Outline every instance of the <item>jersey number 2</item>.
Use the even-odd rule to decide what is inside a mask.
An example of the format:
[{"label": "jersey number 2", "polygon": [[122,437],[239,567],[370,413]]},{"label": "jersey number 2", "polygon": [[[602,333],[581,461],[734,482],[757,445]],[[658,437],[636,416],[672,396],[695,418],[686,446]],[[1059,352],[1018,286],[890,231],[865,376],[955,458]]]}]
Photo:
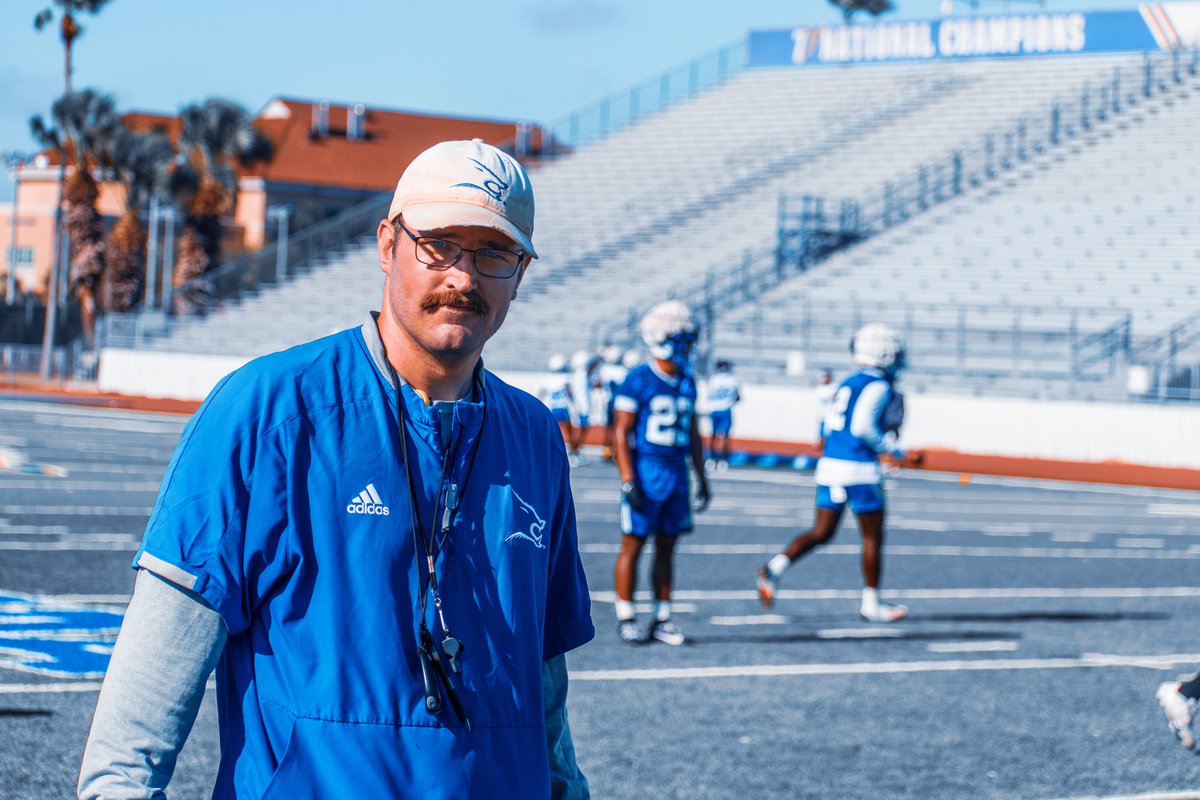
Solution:
[{"label": "jersey number 2", "polygon": [[649,404],[649,413],[646,420],[645,440],[652,444],[665,447],[682,447],[687,445],[690,432],[691,401],[684,397],[674,398],[667,395],[659,395],[652,398]]},{"label": "jersey number 2", "polygon": [[846,413],[851,397],[852,391],[849,387],[843,386],[838,389],[825,416],[825,433],[842,430],[846,423]]}]

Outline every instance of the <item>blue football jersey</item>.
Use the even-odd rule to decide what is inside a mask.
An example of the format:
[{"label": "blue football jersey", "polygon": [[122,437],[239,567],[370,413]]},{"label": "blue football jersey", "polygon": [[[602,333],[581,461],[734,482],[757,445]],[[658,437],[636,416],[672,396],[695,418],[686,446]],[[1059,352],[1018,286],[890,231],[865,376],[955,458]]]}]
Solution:
[{"label": "blue football jersey", "polygon": [[710,410],[715,411],[726,411],[731,409],[740,399],[739,382],[737,378],[728,373],[718,373],[709,378],[707,399]]},{"label": "blue football jersey", "polygon": [[[895,430],[889,433],[884,426],[884,418],[894,394],[891,381],[879,370],[867,369],[852,374],[839,385],[830,402],[823,421],[824,449],[816,471],[815,480],[820,485],[856,485],[876,483],[880,480],[878,462],[880,453],[894,448]],[[895,419],[887,421],[898,429],[899,423]]]},{"label": "blue football jersey", "polygon": [[652,364],[642,364],[630,371],[620,388],[614,406],[616,410],[635,413],[634,444],[638,457],[672,461],[684,461],[690,449],[690,435],[697,391],[694,379],[689,373],[669,377]]},{"label": "blue football jersey", "polygon": [[553,410],[570,411],[572,406],[572,391],[570,387],[571,381],[570,375],[563,373],[555,373],[546,378],[539,393],[548,407]]}]

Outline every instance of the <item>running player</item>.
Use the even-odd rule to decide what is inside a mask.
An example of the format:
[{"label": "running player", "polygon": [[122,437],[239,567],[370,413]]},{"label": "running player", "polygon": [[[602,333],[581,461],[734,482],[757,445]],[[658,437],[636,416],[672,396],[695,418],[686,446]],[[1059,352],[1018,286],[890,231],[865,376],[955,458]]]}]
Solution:
[{"label": "running player", "polygon": [[[654,306],[641,321],[640,330],[652,360],[631,370],[616,396],[615,454],[621,481],[622,503],[621,507],[622,541],[614,572],[619,638],[631,643],[651,638],[672,645],[683,645],[686,636],[671,619],[670,595],[673,577],[673,554],[679,535],[692,531],[687,462],[690,457],[698,481],[694,509],[702,512],[709,503],[709,489],[704,470],[702,443],[694,413],[697,391],[689,368],[690,352],[696,340],[696,328],[689,309],[676,300]],[[635,620],[633,598],[639,555],[651,533],[656,539],[652,574],[653,614],[646,638]]]},{"label": "running player", "polygon": [[1188,680],[1164,682],[1157,688],[1156,697],[1167,718],[1168,725],[1186,749],[1196,752],[1196,740],[1192,725],[1200,695],[1200,674]]},{"label": "running player", "polygon": [[857,331],[852,342],[853,360],[860,369],[839,385],[823,424],[824,450],[816,468],[817,500],[816,522],[812,529],[793,539],[785,551],[775,556],[758,571],[757,590],[764,609],[774,605],[780,578],[792,563],[834,536],[847,504],[858,518],[862,539],[862,568],[865,582],[860,609],[861,615],[870,622],[893,622],[903,619],[909,610],[904,606],[881,603],[879,596],[885,506],[879,460],[881,453],[908,464],[920,463],[920,453],[906,454],[898,445],[897,438],[903,406],[895,400],[898,393],[894,386],[899,371],[905,366],[905,347],[898,334],[883,324],[870,324]]},{"label": "running player", "polygon": [[741,401],[739,380],[732,373],[732,364],[727,360],[717,360],[715,374],[709,379],[707,397],[712,428],[709,450],[716,469],[724,472],[728,467],[733,406]]}]

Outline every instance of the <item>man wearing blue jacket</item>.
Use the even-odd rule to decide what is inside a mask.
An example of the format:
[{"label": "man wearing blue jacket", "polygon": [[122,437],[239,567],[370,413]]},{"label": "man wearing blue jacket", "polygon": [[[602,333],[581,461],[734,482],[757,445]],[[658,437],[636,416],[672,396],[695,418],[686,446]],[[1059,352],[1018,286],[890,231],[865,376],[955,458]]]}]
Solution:
[{"label": "man wearing blue jacket", "polygon": [[195,717],[208,674],[215,667],[221,750],[214,798],[418,797],[423,798],[588,797],[587,783],[576,765],[566,715],[566,653],[593,638],[587,585],[580,561],[566,452],[553,418],[538,400],[503,383],[482,367],[482,347],[501,325],[534,251],[532,187],[522,166],[496,148],[474,141],[440,143],[414,159],[399,181],[389,214],[377,230],[377,256],[385,277],[382,307],[359,327],[253,361],[220,382],[188,425],[171,461],[134,564],[138,571],[134,594],[102,689],[82,765],[78,793],[85,798],[161,798]]},{"label": "man wearing blue jacket", "polygon": [[903,397],[894,386],[899,371],[905,366],[905,347],[899,336],[888,326],[876,323],[865,326],[854,335],[851,345],[853,359],[859,370],[844,380],[833,395],[822,424],[824,448],[816,467],[816,522],[812,529],[793,539],[785,551],[776,555],[758,571],[757,590],[764,609],[774,606],[780,577],[797,559],[834,537],[847,504],[858,519],[862,540],[862,569],[865,583],[860,608],[861,617],[871,622],[896,623],[907,615],[907,607],[882,603],[879,597],[885,507],[879,459],[883,453],[906,464],[920,463],[920,453],[906,454],[898,445],[898,433],[903,420]]}]

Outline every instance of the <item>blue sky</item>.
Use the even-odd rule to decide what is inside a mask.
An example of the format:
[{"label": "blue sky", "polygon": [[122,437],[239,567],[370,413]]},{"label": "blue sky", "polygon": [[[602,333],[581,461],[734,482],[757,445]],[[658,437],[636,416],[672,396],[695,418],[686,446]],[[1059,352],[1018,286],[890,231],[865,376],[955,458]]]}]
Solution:
[{"label": "blue sky", "polygon": [[[173,113],[187,103],[213,96],[230,97],[255,112],[276,95],[372,105],[420,112],[552,122],[583,106],[744,38],[748,31],[841,21],[840,12],[824,0],[402,0],[344,0],[340,2],[243,0],[112,0],[98,15],[81,19],[85,32],[75,45],[74,87],[94,87],[114,94],[121,109]],[[55,28],[35,33],[31,20],[50,0],[3,0],[0,11],[0,151],[32,149],[27,120],[34,113],[45,113],[62,86],[62,51]],[[1058,0],[979,0],[979,13],[1136,7],[1132,0],[1092,0],[1086,3]],[[898,8],[884,19],[940,17],[942,0],[893,0]],[[10,200],[11,181],[0,173],[0,202]],[[967,3],[959,1],[954,14],[976,14]]]}]

